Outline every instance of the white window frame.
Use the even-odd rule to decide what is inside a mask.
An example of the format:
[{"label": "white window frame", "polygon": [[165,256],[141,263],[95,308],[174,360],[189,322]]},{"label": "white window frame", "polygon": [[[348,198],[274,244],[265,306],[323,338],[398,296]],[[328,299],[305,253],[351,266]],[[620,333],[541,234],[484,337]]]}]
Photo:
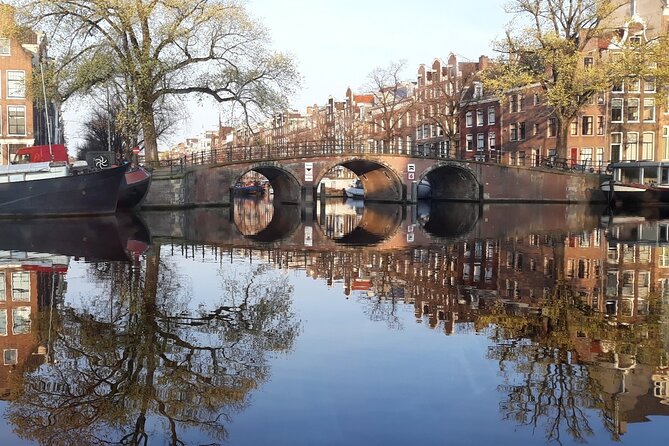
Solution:
[{"label": "white window frame", "polygon": [[471,111],[467,111],[465,115],[465,125],[468,129],[469,128],[473,126],[473,114]]},{"label": "white window frame", "polygon": [[473,140],[474,142],[473,134],[467,134],[466,137],[466,151],[469,152],[473,151]]},{"label": "white window frame", "polygon": [[476,145],[477,150],[485,150],[486,147],[485,146],[486,141],[485,140],[485,133],[477,133],[477,139],[476,137],[477,143],[477,147]]},{"label": "white window frame", "polygon": [[655,156],[655,132],[643,132],[642,137],[642,144],[641,142],[642,150],[642,155],[641,160],[654,160]]},{"label": "white window frame", "polygon": [[[13,136],[26,136],[27,122],[26,107],[22,105],[7,105],[7,134]],[[11,126],[9,122],[10,118],[10,109],[22,109],[23,113],[23,133],[11,133]]]},{"label": "white window frame", "polygon": [[[611,101],[611,122],[614,123],[622,123],[624,119],[626,113],[625,112],[624,102],[622,98],[613,98]],[[614,120],[613,117],[613,113],[615,103],[620,105],[619,110],[620,108],[620,119],[618,120]]]},{"label": "white window frame", "polygon": [[476,116],[477,120],[476,125],[479,126],[483,126],[484,124],[484,113],[483,109],[477,109],[476,112]]},{"label": "white window frame", "polygon": [[30,302],[31,278],[29,271],[14,271],[11,275],[12,301],[17,302]]},{"label": "white window frame", "polygon": [[[655,122],[656,118],[655,99],[653,98],[644,98],[643,100],[642,113],[642,117],[643,122]],[[651,111],[652,116],[650,119],[646,119],[645,116],[645,112],[647,108],[648,107]]]},{"label": "white window frame", "polygon": [[[25,71],[21,70],[7,70],[5,78],[6,80],[6,92],[7,98],[17,98],[21,99],[26,97],[26,75]],[[12,79],[12,75],[16,75],[20,75],[20,79]],[[18,85],[18,89],[16,88]]]},{"label": "white window frame", "polygon": [[[627,132],[627,137],[626,142],[623,148],[624,152],[623,160],[630,161],[639,160],[639,132]],[[634,145],[632,147],[632,139]]]},{"label": "white window frame", "polygon": [[0,57],[7,57],[11,56],[11,42],[9,38],[0,38]]}]

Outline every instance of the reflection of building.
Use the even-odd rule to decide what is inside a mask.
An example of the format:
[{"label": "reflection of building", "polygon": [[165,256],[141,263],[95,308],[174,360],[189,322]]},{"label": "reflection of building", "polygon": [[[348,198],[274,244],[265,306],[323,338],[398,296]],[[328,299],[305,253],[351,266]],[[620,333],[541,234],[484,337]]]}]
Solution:
[{"label": "reflection of building", "polygon": [[33,368],[44,362],[48,347],[45,340],[39,338],[39,322],[37,316],[41,309],[50,307],[54,298],[62,296],[64,285],[64,276],[69,261],[68,257],[45,254],[13,252],[2,251],[0,255],[0,344],[3,356],[0,366],[0,397],[5,398],[10,395],[15,380],[19,380],[24,370]]}]

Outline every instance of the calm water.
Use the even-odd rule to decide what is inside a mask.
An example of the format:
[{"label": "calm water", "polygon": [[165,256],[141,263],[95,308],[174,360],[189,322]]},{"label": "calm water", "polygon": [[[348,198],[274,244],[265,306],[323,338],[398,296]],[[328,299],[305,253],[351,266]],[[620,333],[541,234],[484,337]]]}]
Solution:
[{"label": "calm water", "polygon": [[6,419],[0,430],[3,445],[113,444],[274,445],[634,444],[662,440],[669,430],[669,221],[663,211],[646,211],[645,215],[608,215],[600,209],[558,205],[449,205],[408,207],[331,201],[315,210],[273,206],[268,202],[239,201],[233,209],[202,209],[183,212],[157,212],[88,220],[0,222],[0,340],[4,360],[0,368],[0,410]]}]

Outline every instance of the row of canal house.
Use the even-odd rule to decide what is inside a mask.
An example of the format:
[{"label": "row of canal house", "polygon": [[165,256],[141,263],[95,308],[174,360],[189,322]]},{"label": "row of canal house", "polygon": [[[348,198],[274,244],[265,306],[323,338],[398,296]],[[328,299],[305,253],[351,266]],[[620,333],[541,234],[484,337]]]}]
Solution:
[{"label": "row of canal house", "polygon": [[[20,148],[37,144],[47,144],[48,140],[45,108],[43,103],[34,99],[28,90],[28,81],[40,73],[40,64],[47,62],[47,42],[44,35],[28,29],[3,26],[0,32],[0,164],[7,164],[15,152]],[[52,143],[64,143],[64,134],[59,104],[50,101],[47,105]],[[13,9],[6,7],[0,7],[0,23],[7,24],[13,23]]]},{"label": "row of canal house", "polygon": [[[669,160],[669,118],[666,107],[659,108],[658,89],[654,78],[631,78],[589,98],[570,125],[567,137],[568,152],[567,157],[570,164],[577,164],[598,170],[610,162],[636,160]],[[460,156],[467,158],[496,160],[513,165],[535,165],[555,154],[557,139],[557,121],[540,85],[532,85],[509,92],[501,100],[485,91],[481,82],[475,79],[463,95],[460,123]],[[645,0],[631,0],[628,5],[619,9],[611,19],[613,31],[609,36],[595,39],[582,55],[580,65],[586,69],[613,55],[623,46],[653,39],[667,30],[669,8],[665,2]]]}]

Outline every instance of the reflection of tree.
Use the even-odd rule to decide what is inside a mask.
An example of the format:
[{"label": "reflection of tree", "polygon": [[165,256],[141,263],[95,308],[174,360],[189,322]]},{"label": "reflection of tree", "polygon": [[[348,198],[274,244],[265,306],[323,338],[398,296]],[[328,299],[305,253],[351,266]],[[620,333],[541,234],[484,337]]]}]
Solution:
[{"label": "reflection of tree", "polygon": [[55,361],[26,376],[24,393],[10,406],[9,417],[20,434],[43,444],[146,444],[157,431],[165,434],[159,442],[173,445],[185,443],[182,438],[187,429],[196,428],[218,441],[226,436],[225,424],[233,413],[245,407],[248,393],[266,379],[268,374],[267,352],[290,350],[297,331],[290,308],[291,288],[285,278],[259,266],[247,276],[233,275],[224,279],[222,295],[211,309],[201,303],[197,308],[188,307],[190,297],[178,272],[171,264],[161,261],[158,246],[155,254],[147,257],[143,278],[138,268],[127,265],[95,265],[93,273],[99,281],[105,278],[113,290],[123,290],[124,294],[111,294],[107,300],[101,295],[93,298],[85,309],[67,309],[61,312],[53,343]]},{"label": "reflection of tree", "polygon": [[573,440],[584,441],[593,434],[588,411],[597,410],[603,415],[604,423],[614,439],[619,439],[619,432],[616,426],[616,417],[606,405],[607,399],[601,381],[594,372],[602,361],[607,362],[605,356],[594,359],[579,357],[584,345],[589,349],[591,344],[603,340],[611,347],[607,356],[628,355],[656,366],[663,356],[658,321],[653,318],[634,326],[622,328],[610,323],[605,315],[593,312],[591,308],[581,303],[573,290],[558,285],[551,297],[534,311],[505,308],[503,304],[498,304],[488,315],[480,317],[480,323],[489,324],[488,333],[494,344],[489,350],[489,358],[497,360],[505,383],[498,388],[505,396],[499,407],[505,418],[536,429],[543,428],[547,439],[561,444],[561,435],[567,433]]}]

